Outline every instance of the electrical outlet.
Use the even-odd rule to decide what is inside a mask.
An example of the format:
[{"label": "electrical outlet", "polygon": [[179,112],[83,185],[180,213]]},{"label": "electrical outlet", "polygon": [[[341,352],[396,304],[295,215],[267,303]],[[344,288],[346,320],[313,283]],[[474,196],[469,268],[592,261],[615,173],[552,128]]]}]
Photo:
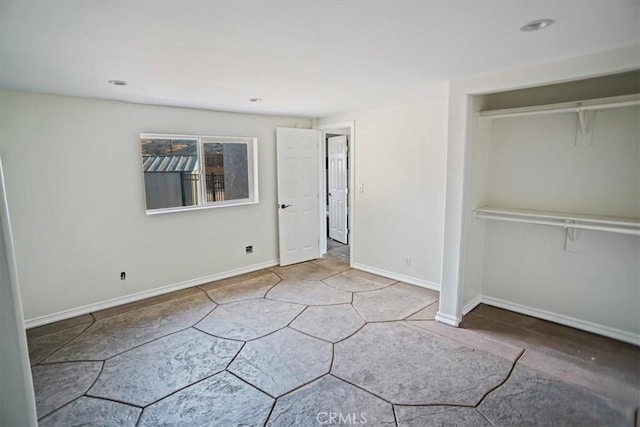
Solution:
[{"label": "electrical outlet", "polygon": [[125,273],[124,271],[120,273],[120,280],[125,280],[126,278],[126,271]]},{"label": "electrical outlet", "polygon": [[245,247],[245,252],[246,254],[250,254],[253,253],[253,246],[251,245]]},{"label": "electrical outlet", "polygon": [[405,257],[404,260],[404,264],[406,267],[410,267],[411,265],[411,257]]}]

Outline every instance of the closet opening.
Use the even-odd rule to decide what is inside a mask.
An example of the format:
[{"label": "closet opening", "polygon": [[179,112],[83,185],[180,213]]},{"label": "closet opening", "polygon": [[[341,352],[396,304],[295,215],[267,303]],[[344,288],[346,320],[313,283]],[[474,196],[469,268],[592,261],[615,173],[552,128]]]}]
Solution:
[{"label": "closet opening", "polygon": [[473,96],[474,117],[465,175],[466,221],[463,245],[463,315],[482,303],[536,317],[635,344],[640,344],[640,313],[637,305],[640,298],[640,120],[640,70],[563,83]]}]

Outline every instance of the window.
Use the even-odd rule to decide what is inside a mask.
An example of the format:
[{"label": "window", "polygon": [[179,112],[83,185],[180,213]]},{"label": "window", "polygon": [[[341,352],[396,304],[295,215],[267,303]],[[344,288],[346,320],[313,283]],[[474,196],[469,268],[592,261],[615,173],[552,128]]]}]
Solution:
[{"label": "window", "polygon": [[140,134],[140,140],[147,214],[254,203],[258,203],[257,166],[257,139],[248,137],[227,137],[180,135]]}]

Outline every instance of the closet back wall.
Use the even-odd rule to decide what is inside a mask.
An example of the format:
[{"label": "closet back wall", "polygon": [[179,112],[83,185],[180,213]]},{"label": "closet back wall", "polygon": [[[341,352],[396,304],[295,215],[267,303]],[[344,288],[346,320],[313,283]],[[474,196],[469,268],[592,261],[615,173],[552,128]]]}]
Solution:
[{"label": "closet back wall", "polygon": [[[0,152],[4,158],[9,208],[13,222],[17,260],[26,319],[33,319],[110,300],[177,284],[187,284],[220,274],[258,268],[278,260],[277,248],[275,127],[310,127],[310,119],[223,113],[200,110],[143,105],[0,90]],[[243,136],[258,137],[260,204],[146,216],[145,211],[139,142],[140,132]],[[254,254],[245,255],[245,245],[254,245]],[[127,280],[120,281],[120,271],[127,271]]]},{"label": "closet back wall", "polygon": [[[490,120],[487,188],[485,206],[638,218],[640,212],[640,106],[597,111],[593,124],[593,141],[591,146],[576,146],[577,113],[555,114],[482,120]],[[489,302],[518,305],[583,322],[583,326],[592,325],[616,335],[640,336],[640,237],[597,231],[581,230],[576,241],[565,251],[565,230],[561,228],[493,221],[485,221],[482,293]]]}]

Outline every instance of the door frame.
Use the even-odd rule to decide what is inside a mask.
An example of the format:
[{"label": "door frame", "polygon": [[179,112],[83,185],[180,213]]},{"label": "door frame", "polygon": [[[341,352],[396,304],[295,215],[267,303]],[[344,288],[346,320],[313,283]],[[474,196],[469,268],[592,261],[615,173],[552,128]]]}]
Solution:
[{"label": "door frame", "polygon": [[320,218],[319,243],[320,255],[327,254],[327,232],[326,209],[327,187],[326,183],[327,177],[325,162],[326,156],[326,135],[332,131],[348,129],[348,143],[349,147],[348,158],[348,225],[348,240],[350,251],[350,266],[352,267],[354,263],[355,233],[354,221],[355,207],[355,148],[356,141],[355,134],[355,121],[348,121],[344,122],[330,123],[317,126],[317,129],[321,131],[321,137],[322,141],[321,148],[319,155],[320,188],[319,192],[321,197],[319,201],[321,201]]}]

